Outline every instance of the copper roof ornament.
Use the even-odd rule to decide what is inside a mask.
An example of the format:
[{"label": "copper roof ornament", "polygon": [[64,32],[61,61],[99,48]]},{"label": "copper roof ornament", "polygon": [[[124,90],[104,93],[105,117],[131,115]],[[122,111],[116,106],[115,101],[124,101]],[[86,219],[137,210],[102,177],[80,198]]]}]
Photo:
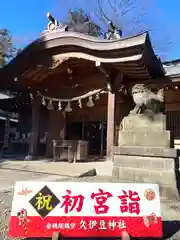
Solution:
[{"label": "copper roof ornament", "polygon": [[43,35],[47,33],[52,32],[58,31],[63,32],[68,31],[68,26],[66,26],[68,25],[64,26],[51,15],[49,11],[47,14],[47,17],[49,21],[47,28],[48,29],[45,29],[43,33],[40,35]]},{"label": "copper roof ornament", "polygon": [[110,40],[121,39],[122,37],[122,31],[121,29],[116,27],[113,22],[109,20],[108,23],[108,31],[105,33],[104,38],[108,40]]}]

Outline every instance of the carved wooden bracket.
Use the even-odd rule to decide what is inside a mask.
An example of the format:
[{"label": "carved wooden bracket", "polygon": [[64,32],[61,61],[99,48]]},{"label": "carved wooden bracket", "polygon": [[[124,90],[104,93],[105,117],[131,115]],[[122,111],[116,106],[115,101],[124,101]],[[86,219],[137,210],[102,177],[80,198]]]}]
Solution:
[{"label": "carved wooden bracket", "polygon": [[119,91],[122,87],[123,79],[124,81],[124,76],[122,72],[120,70],[115,76],[111,77],[112,81],[111,79],[111,84],[112,90],[114,93],[116,92],[120,92]]},{"label": "carved wooden bracket", "polygon": [[70,59],[68,58],[70,57],[61,57],[61,58],[54,60],[53,59],[50,65],[49,64],[49,69],[55,69],[56,68],[64,62]]},{"label": "carved wooden bracket", "polygon": [[101,63],[102,62],[95,62],[96,67],[100,70],[99,71],[103,73],[107,79],[109,78],[109,74],[108,73],[105,69]]},{"label": "carved wooden bracket", "polygon": [[120,71],[116,72],[118,73],[112,72],[114,73],[108,73],[107,71],[101,63],[102,62],[96,62],[96,66],[99,70],[101,72],[104,74],[107,82],[107,89],[113,93],[114,93],[118,92],[121,87],[124,77],[123,73]]}]

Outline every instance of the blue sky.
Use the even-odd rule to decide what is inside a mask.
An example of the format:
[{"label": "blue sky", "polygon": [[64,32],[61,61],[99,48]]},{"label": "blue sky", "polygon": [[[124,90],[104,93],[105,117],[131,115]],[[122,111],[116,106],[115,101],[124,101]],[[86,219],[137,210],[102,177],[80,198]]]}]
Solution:
[{"label": "blue sky", "polygon": [[[105,13],[116,22],[122,24],[125,35],[129,34],[130,35],[136,33],[141,30],[150,30],[150,34],[157,54],[160,55],[163,60],[168,60],[180,58],[180,46],[179,42],[180,36],[180,16],[179,12],[180,6],[180,0],[175,0],[171,1],[165,0],[132,0],[136,3],[136,7],[131,11],[123,19],[115,18],[112,10],[108,4],[108,0],[102,0]],[[69,7],[73,9],[82,7],[85,11],[89,13],[96,22],[97,18],[95,14],[97,7],[97,0],[33,0],[29,1],[19,0],[14,1],[10,0],[6,0],[1,2],[0,28],[7,28],[13,37],[13,40],[16,46],[22,47],[39,37],[40,32],[47,26],[47,22],[46,13],[49,11],[57,18],[62,21],[66,18]],[[133,17],[139,18],[139,24],[131,22]],[[144,17],[139,17],[143,10],[146,13]],[[115,0],[111,0],[111,2],[115,2]]]}]

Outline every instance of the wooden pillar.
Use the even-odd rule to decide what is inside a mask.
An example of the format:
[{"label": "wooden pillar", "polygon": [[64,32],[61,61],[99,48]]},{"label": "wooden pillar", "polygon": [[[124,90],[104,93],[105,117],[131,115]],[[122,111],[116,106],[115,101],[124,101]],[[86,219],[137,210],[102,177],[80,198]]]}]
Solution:
[{"label": "wooden pillar", "polygon": [[85,129],[85,121],[83,117],[82,124],[82,140],[84,140],[85,132],[84,133]]},{"label": "wooden pillar", "polygon": [[38,146],[39,134],[39,130],[40,114],[41,102],[39,97],[34,97],[36,98],[32,99],[32,120],[31,125],[32,123],[31,131],[31,135],[29,145],[29,149],[28,156],[25,157],[25,160],[29,160],[36,159],[38,156]]},{"label": "wooden pillar", "polygon": [[100,71],[100,72],[104,74],[105,77],[107,82],[108,96],[108,102],[107,113],[108,111],[107,118],[107,151],[106,156],[107,154],[107,159],[111,159],[111,150],[115,143],[115,114],[116,98],[116,94],[118,91],[123,82],[124,78],[124,76],[123,72],[119,71],[116,70],[118,69],[114,69],[114,71],[107,71],[104,65],[100,62],[96,62],[96,66]]},{"label": "wooden pillar", "polygon": [[52,110],[50,112],[49,126],[48,129],[48,136],[46,150],[46,156],[47,158],[51,158],[53,155],[53,144],[52,146],[53,140],[64,140],[66,135],[66,113],[64,112]]},{"label": "wooden pillar", "polygon": [[100,155],[103,156],[104,154],[104,143],[103,145],[104,141],[104,120],[102,120],[101,123],[101,142]]},{"label": "wooden pillar", "polygon": [[108,96],[107,113],[107,159],[111,158],[111,149],[114,144],[115,140],[115,102],[116,94],[109,91],[108,92]]}]

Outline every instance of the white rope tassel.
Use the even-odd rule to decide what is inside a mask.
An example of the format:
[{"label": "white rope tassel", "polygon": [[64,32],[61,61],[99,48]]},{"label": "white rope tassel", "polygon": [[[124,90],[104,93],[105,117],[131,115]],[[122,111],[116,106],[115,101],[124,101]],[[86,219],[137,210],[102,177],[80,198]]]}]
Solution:
[{"label": "white rope tassel", "polygon": [[82,108],[82,100],[80,98],[78,101],[79,108]]},{"label": "white rope tassel", "polygon": [[71,98],[69,99],[65,99],[53,98],[45,96],[40,93],[37,94],[42,97],[43,97],[47,100],[51,100],[50,99],[56,102],[58,101],[65,102],[73,102],[77,101],[76,102],[80,99],[82,100],[90,97],[91,96],[103,93],[104,93],[106,92],[102,90],[104,89],[96,89],[98,90],[94,90],[87,93],[83,95],[76,97]]},{"label": "white rope tassel", "polygon": [[54,110],[54,105],[53,107],[52,99],[50,99],[47,107],[49,111],[50,110]]},{"label": "white rope tassel", "polygon": [[30,94],[30,99],[33,100],[34,98],[33,94],[31,92]]},{"label": "white rope tassel", "polygon": [[45,106],[46,106],[46,102],[44,96],[42,99],[42,105]]},{"label": "white rope tassel", "polygon": [[86,105],[88,107],[94,107],[94,105],[95,105],[93,101],[92,96],[90,96],[88,101]]},{"label": "white rope tassel", "polygon": [[62,110],[62,104],[60,100],[58,104],[58,109],[61,110]]},{"label": "white rope tassel", "polygon": [[72,112],[71,103],[72,102],[68,102],[68,103],[65,109],[65,112]]},{"label": "white rope tassel", "polygon": [[101,94],[97,93],[95,99],[95,100],[99,100],[100,99],[100,95]]}]

